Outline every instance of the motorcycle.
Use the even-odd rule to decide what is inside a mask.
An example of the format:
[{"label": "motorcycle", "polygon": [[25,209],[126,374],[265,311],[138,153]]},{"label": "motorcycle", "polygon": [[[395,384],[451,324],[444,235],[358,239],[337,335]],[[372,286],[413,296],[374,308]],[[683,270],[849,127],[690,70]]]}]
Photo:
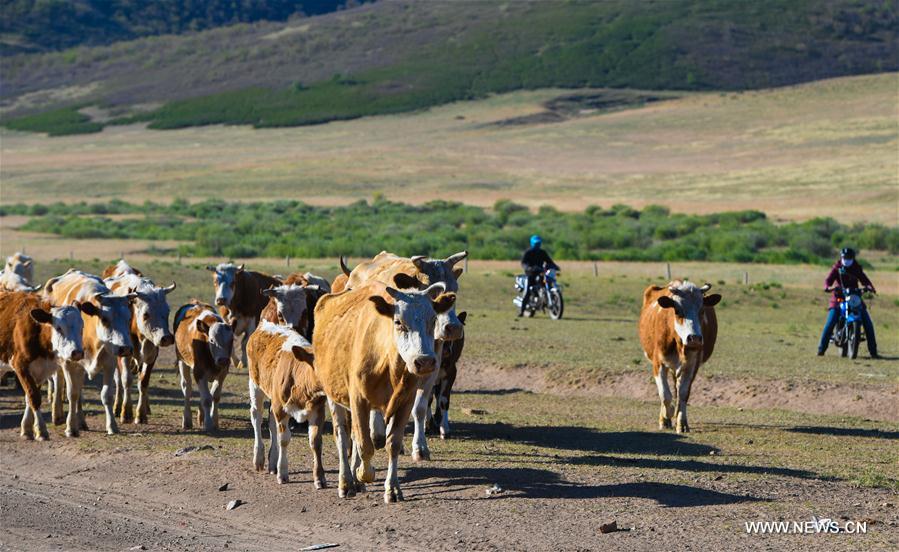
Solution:
[{"label": "motorcycle", "polygon": [[[561,285],[557,282],[557,271],[553,269],[548,269],[539,274],[529,298],[528,305],[525,305],[524,312],[525,317],[533,317],[537,310],[549,313],[550,319],[557,320],[563,317],[564,307]],[[515,286],[518,295],[513,299],[513,303],[517,308],[521,309],[527,284],[527,275],[516,275]]]},{"label": "motorcycle", "polygon": [[[833,330],[831,341],[836,346],[841,348],[841,357],[857,358],[860,342],[866,340],[863,327],[862,316],[863,302],[862,298],[864,291],[858,288],[849,288],[843,287],[841,277],[841,287],[842,297],[838,299],[839,319]],[[834,291],[831,287],[827,292]]]}]

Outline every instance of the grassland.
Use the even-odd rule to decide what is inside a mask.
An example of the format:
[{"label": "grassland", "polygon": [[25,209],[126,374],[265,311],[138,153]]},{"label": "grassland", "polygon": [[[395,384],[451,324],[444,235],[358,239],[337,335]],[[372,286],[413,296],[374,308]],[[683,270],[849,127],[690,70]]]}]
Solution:
[{"label": "grassland", "polygon": [[798,86],[746,93],[701,93],[612,113],[589,113],[552,124],[498,125],[493,123],[546,112],[544,103],[567,93],[561,90],[519,92],[432,109],[428,111],[301,128],[257,129],[246,127],[213,127],[154,132],[137,125],[109,128],[99,134],[53,138],[2,130],[2,203],[127,199],[131,201],[220,198],[243,200],[296,199],[318,205],[344,204],[380,193],[392,200],[415,203],[444,198],[487,207],[504,198],[535,207],[547,203],[563,210],[581,210],[591,204],[664,205],[677,212],[703,213],[752,208],[776,218],[800,219],[829,215],[842,222],[875,221],[895,226],[898,218],[896,73],[830,80]]}]

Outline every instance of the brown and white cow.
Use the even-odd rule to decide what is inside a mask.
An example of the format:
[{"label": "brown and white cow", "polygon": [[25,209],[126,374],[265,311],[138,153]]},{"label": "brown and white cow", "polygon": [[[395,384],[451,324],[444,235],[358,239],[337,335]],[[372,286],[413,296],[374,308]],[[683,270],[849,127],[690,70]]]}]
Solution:
[{"label": "brown and white cow", "polygon": [[176,348],[182,393],[184,397],[184,408],[182,422],[182,429],[192,429],[190,401],[192,393],[192,380],[197,382],[201,399],[201,408],[198,412],[198,424],[202,420],[205,432],[210,432],[218,428],[219,406],[223,384],[229,368],[234,338],[233,330],[211,305],[195,302],[184,305],[176,312],[173,325],[175,333]]},{"label": "brown and white cow", "polygon": [[[130,336],[131,316],[130,302],[137,296],[133,293],[122,296],[114,295],[98,276],[71,269],[63,275],[52,278],[46,283],[44,292],[51,303],[59,305],[75,305],[92,303],[95,308],[92,312],[81,311],[84,324],[83,341],[85,353],[83,360],[65,362],[62,372],[65,378],[69,408],[66,431],[67,436],[77,436],[80,429],[87,429],[81,404],[81,395],[85,373],[92,379],[102,372],[101,400],[106,414],[106,430],[108,434],[119,433],[112,409],[113,379],[118,358],[132,356],[133,348]],[[62,423],[62,410],[61,383],[57,372],[51,383],[52,406],[54,423]]]},{"label": "brown and white cow", "polygon": [[37,295],[26,292],[0,292],[0,374],[13,370],[20,381],[25,395],[25,410],[21,424],[21,437],[34,440],[36,429],[38,441],[49,437],[46,425],[41,412],[41,398],[40,387],[59,370],[61,364],[68,361],[77,361],[84,357],[82,341],[83,321],[79,311],[94,315],[94,304],[88,303],[72,306],[53,307],[49,302]]},{"label": "brown and white cow", "polygon": [[[359,484],[374,481],[374,469],[371,465],[374,447],[368,425],[371,409],[377,409],[392,421],[386,444],[390,457],[385,483],[385,503],[403,499],[398,480],[398,456],[402,447],[403,432],[412,408],[420,379],[429,377],[438,367],[438,357],[434,347],[434,330],[437,316],[453,308],[456,294],[444,293],[446,285],[438,282],[423,290],[400,291],[376,281],[355,288],[323,297],[316,306],[317,323],[313,339],[316,372],[329,400],[340,462],[338,492],[340,497],[354,495]],[[352,421],[353,449],[353,472],[348,459],[350,417]],[[397,275],[395,285],[407,288],[406,275]]]},{"label": "brown and white cow", "polygon": [[[653,373],[661,402],[659,429],[672,428],[672,418],[676,418],[676,432],[689,432],[687,416],[687,405],[692,384],[701,365],[711,357],[717,337],[717,320],[714,306],[722,299],[720,294],[706,295],[712,285],[707,283],[700,288],[688,281],[674,280],[666,286],[649,286],[644,292],[639,328],[639,334],[644,353],[653,366]],[[672,404],[672,395],[668,381],[668,370],[671,370],[674,383],[676,406]]]},{"label": "brown and white cow", "polygon": [[[267,320],[272,323],[290,326],[310,340],[314,326],[314,307],[320,297],[330,292],[330,285],[322,279],[309,273],[304,274],[294,273],[283,279],[283,284],[261,291],[264,296],[269,297],[269,301],[260,316],[260,320]],[[311,283],[310,276],[318,283]]]},{"label": "brown and white cow", "polygon": [[18,252],[7,258],[4,268],[0,273],[0,291],[36,291],[40,289],[41,285],[36,286],[32,284],[34,278],[33,273],[34,267],[33,258],[22,253]]},{"label": "brown and white cow", "polygon": [[247,341],[258,324],[261,313],[270,299],[262,295],[263,290],[281,285],[281,281],[273,277],[263,273],[245,270],[245,265],[235,265],[231,263],[222,263],[216,266],[207,265],[206,269],[213,272],[213,280],[215,288],[215,305],[219,307],[226,307],[235,335],[242,334],[241,345],[241,360],[243,366],[247,366],[246,349]]},{"label": "brown and white cow", "polygon": [[[346,287],[353,288],[365,282],[376,281],[390,285],[392,277],[398,274],[413,276],[417,290],[438,282],[445,284],[447,292],[458,293],[458,280],[463,270],[454,266],[468,256],[464,250],[445,259],[429,259],[424,256],[416,256],[405,258],[383,251],[370,261],[358,264],[348,276]],[[413,411],[414,431],[412,443],[412,457],[413,461],[430,460],[430,454],[426,434],[426,426],[428,415],[428,404],[439,373],[435,371],[427,378],[420,378]],[[463,336],[464,326],[457,316],[454,306],[438,316],[435,336],[438,342],[437,347],[438,359],[442,359],[442,349],[445,343],[459,339]],[[374,411],[370,423],[371,429],[377,448],[383,443],[386,430],[381,413]],[[341,257],[341,269],[345,274],[347,269]]]},{"label": "brown and white cow", "polygon": [[[429,430],[433,432],[439,430],[440,439],[446,439],[450,433],[449,418],[449,407],[452,390],[457,374],[457,365],[464,347],[465,338],[443,343],[442,354],[438,377],[428,402],[429,422]],[[468,313],[463,311],[458,314],[459,320],[464,324]],[[435,402],[434,413],[430,416],[432,400]]]},{"label": "brown and white cow", "polygon": [[[117,295],[137,294],[131,305],[132,319],[130,331],[135,354],[128,358],[120,358],[115,380],[116,387],[113,411],[119,416],[121,422],[125,423],[134,419],[135,423],[146,424],[150,410],[148,393],[150,377],[161,347],[167,347],[174,344],[174,337],[169,328],[169,319],[170,309],[166,296],[177,288],[175,282],[166,287],[157,287],[150,278],[143,277],[141,273],[122,260],[104,270],[104,275],[109,274],[103,282]],[[139,375],[137,414],[136,419],[133,414],[130,389],[135,372]]]},{"label": "brown and white cow", "polygon": [[291,436],[288,421],[291,417],[298,422],[308,421],[308,437],[313,456],[313,477],[315,489],[320,489],[326,486],[321,458],[322,446],[322,433],[325,417],[325,394],[313,368],[314,357],[310,342],[293,328],[262,320],[250,338],[247,347],[249,375],[250,415],[254,430],[254,466],[259,471],[264,470],[264,446],[262,438],[262,409],[265,398],[270,399],[269,431],[271,439],[268,467],[269,473],[277,474],[279,483],[288,482],[288,462],[287,449]]}]

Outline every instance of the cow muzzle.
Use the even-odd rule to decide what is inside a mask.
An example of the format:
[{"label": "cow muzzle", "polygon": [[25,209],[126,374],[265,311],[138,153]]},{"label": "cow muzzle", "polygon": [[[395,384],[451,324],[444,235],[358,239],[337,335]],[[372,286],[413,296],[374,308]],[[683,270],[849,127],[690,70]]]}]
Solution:
[{"label": "cow muzzle", "polygon": [[79,361],[83,360],[84,356],[84,354],[83,350],[77,350],[72,352],[70,356],[70,360],[75,361]]},{"label": "cow muzzle", "polygon": [[215,303],[218,306],[226,306],[226,302],[224,298],[216,298]]},{"label": "cow muzzle", "polygon": [[702,335],[697,335],[688,335],[685,345],[688,348],[697,348],[702,347],[703,343],[703,339]]},{"label": "cow muzzle", "polygon": [[165,347],[172,346],[174,343],[174,339],[173,335],[170,334],[168,335],[163,336],[159,343],[160,348],[161,347]]},{"label": "cow muzzle", "polygon": [[420,356],[415,359],[414,364],[414,373],[417,375],[425,375],[434,371],[436,367],[436,357],[431,355]]}]

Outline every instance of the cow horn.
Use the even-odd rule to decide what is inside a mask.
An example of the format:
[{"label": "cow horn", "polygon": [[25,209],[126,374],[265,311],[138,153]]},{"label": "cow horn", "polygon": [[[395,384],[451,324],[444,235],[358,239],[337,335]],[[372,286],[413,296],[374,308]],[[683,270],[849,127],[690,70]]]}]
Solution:
[{"label": "cow horn", "polygon": [[700,289],[702,293],[705,293],[711,289],[712,285],[709,283],[705,283]]},{"label": "cow horn", "polygon": [[436,282],[428,287],[421,292],[426,295],[427,295],[433,299],[446,291],[446,285],[442,282]]},{"label": "cow horn", "polygon": [[240,272],[245,270],[245,264],[242,263],[242,264],[237,267],[237,271]]},{"label": "cow horn", "polygon": [[450,256],[444,261],[448,267],[452,268],[455,264],[465,259],[468,255],[468,251],[464,251],[457,253]]},{"label": "cow horn", "polygon": [[176,282],[173,281],[171,285],[164,288],[163,289],[164,294],[168,294],[175,290],[177,286]]},{"label": "cow horn", "polygon": [[346,276],[350,276],[351,272],[346,263],[346,259],[342,254],[339,258],[339,265],[341,270]]},{"label": "cow horn", "polygon": [[423,271],[423,263],[426,258],[426,256],[422,255],[415,255],[417,256],[412,256],[410,259],[413,264],[418,268]]},{"label": "cow horn", "polygon": [[36,292],[40,290],[43,286],[43,284],[39,284],[35,286],[32,286],[30,290],[32,292]]},{"label": "cow horn", "polygon": [[305,290],[310,291],[317,291],[321,290],[319,285],[311,284],[312,285],[307,285],[303,287]]},{"label": "cow horn", "polygon": [[276,287],[274,286],[268,287],[270,288],[265,289],[260,292],[263,296],[270,297],[276,295]]}]

